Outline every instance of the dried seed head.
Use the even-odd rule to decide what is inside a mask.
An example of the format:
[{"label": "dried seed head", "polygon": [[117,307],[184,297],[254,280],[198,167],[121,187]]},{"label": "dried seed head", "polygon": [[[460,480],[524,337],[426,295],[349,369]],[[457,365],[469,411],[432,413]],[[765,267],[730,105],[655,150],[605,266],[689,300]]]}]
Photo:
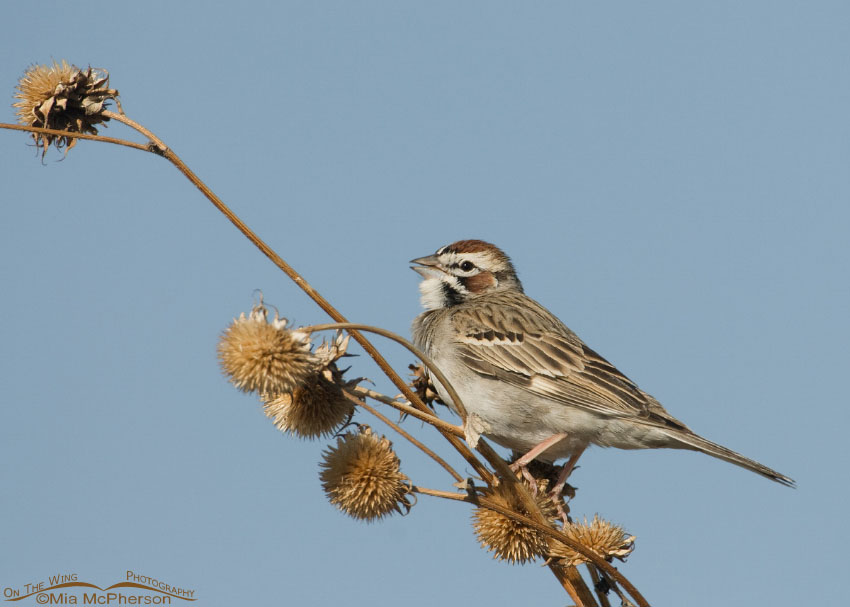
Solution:
[{"label": "dried seed head", "polygon": [[[482,546],[493,553],[494,558],[508,561],[514,564],[522,564],[540,557],[545,557],[548,552],[548,539],[545,535],[536,530],[495,511],[480,506],[473,512],[473,526],[477,537]],[[528,515],[518,500],[504,483],[493,489],[489,489],[483,494],[503,507],[524,515]],[[547,481],[538,481],[543,490],[538,490],[536,501],[546,519],[553,523],[557,516],[556,508],[546,492]]]},{"label": "dried seed head", "polygon": [[[565,526],[563,533],[575,541],[595,552],[605,559],[610,560],[615,557],[623,560],[633,551],[634,547],[635,536],[628,536],[622,527],[595,516],[592,522],[588,523],[586,519],[583,524],[573,524]],[[550,550],[550,555],[561,560],[564,565],[577,565],[588,562],[587,558],[561,543],[553,541]]]},{"label": "dried seed head", "polygon": [[287,320],[278,318],[268,321],[268,312],[264,306],[258,304],[247,317],[242,313],[223,333],[218,344],[218,355],[222,369],[236,387],[244,391],[275,395],[293,392],[322,371],[322,360],[310,352],[310,336],[303,332],[286,329]]},{"label": "dried seed head", "polygon": [[334,362],[345,354],[350,339],[339,331],[332,342],[324,342],[313,351],[318,370],[306,378],[304,382],[291,392],[261,395],[266,415],[273,420],[279,430],[304,438],[316,438],[333,434],[351,418],[354,412],[354,404],[344,396],[342,389],[356,384],[359,380],[346,381],[343,377],[344,371],[339,370]]},{"label": "dried seed head", "polygon": [[333,381],[332,371],[328,368],[325,372],[312,376],[301,386],[291,392],[263,398],[265,414],[271,419],[279,430],[304,438],[316,438],[333,434],[350,419],[354,411],[354,404],[344,397],[340,385]]},{"label": "dried seed head", "polygon": [[407,498],[409,491],[409,479],[400,472],[400,462],[392,447],[391,442],[385,437],[377,437],[367,426],[362,426],[359,432],[353,432],[338,438],[336,446],[330,446],[323,454],[320,477],[328,499],[343,512],[355,518],[370,521],[378,520],[393,512],[406,513],[412,507]]},{"label": "dried seed head", "polygon": [[437,392],[434,385],[431,381],[423,364],[411,364],[407,367],[411,370],[411,380],[409,384],[426,405],[434,409],[434,403],[444,405]]},{"label": "dried seed head", "polygon": [[332,367],[332,363],[334,363],[340,358],[346,355],[347,348],[350,341],[350,336],[345,334],[341,331],[337,331],[336,335],[333,341],[328,342],[324,342],[314,350],[315,356],[320,360],[323,367]]},{"label": "dried seed head", "polygon": [[[109,76],[106,70],[90,68],[84,71],[64,61],[60,64],[54,61],[52,66],[32,65],[18,82],[15,98],[19,100],[14,103],[19,122],[24,125],[97,135],[96,125],[110,120],[104,116],[105,102],[111,99],[117,102],[118,92],[108,88]],[[33,138],[42,151],[42,157],[52,143],[59,149],[67,146],[66,153],[77,143],[75,138],[33,132]]]}]

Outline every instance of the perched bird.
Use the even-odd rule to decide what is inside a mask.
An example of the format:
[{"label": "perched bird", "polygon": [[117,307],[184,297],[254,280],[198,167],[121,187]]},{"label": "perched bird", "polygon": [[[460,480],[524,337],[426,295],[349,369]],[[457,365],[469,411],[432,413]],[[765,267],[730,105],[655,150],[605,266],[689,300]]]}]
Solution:
[{"label": "perched bird", "polygon": [[[550,462],[569,457],[554,490],[559,492],[579,457],[590,444],[625,449],[666,448],[696,450],[737,465],[788,486],[794,486],[793,479],[700,436],[667,412],[663,406],[593,350],[543,306],[525,294],[509,257],[494,245],[481,240],[462,240],[438,249],[433,255],[411,260],[412,268],[424,278],[419,286],[425,311],[414,320],[412,329],[414,341],[432,360],[450,382],[483,435],[508,448],[525,453],[516,463],[522,468],[534,459]],[[454,406],[444,387],[431,377],[442,400]]]}]

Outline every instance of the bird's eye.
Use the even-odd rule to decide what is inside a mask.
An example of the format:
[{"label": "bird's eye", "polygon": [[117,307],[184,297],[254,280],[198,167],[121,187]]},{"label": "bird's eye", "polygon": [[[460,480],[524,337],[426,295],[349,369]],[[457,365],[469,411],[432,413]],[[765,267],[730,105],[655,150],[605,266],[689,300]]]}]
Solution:
[{"label": "bird's eye", "polygon": [[468,261],[463,261],[460,265],[460,269],[465,272],[469,272],[475,268],[475,266],[472,262]]}]

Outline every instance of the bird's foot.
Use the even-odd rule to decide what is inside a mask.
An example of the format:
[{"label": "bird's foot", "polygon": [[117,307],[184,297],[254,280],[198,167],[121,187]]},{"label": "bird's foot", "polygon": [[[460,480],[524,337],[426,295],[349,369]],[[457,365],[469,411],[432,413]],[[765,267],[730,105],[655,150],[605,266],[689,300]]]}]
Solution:
[{"label": "bird's foot", "polygon": [[571,524],[568,514],[568,508],[560,495],[554,495],[550,493],[550,498],[555,506],[556,510],[556,515],[562,522],[564,528]]},{"label": "bird's foot", "polygon": [[552,489],[551,494],[560,497],[567,483],[566,482],[574,469],[578,461],[585,449],[584,448],[575,452],[564,465],[560,472],[556,482]]},{"label": "bird's foot", "polygon": [[538,482],[537,480],[528,469],[527,464],[523,464],[518,460],[509,465],[510,469],[516,474],[519,475],[527,482],[533,497],[536,497],[538,493]]}]

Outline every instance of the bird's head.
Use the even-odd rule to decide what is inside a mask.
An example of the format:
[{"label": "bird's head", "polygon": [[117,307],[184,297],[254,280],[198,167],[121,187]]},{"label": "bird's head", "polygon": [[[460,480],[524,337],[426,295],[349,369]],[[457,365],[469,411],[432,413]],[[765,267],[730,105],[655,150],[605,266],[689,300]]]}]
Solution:
[{"label": "bird's head", "polygon": [[509,289],[523,291],[515,270],[508,256],[495,245],[479,240],[460,240],[439,249],[432,255],[411,260],[411,268],[422,276],[423,280],[419,286],[423,306],[430,310],[448,307],[459,304],[481,295]]}]

